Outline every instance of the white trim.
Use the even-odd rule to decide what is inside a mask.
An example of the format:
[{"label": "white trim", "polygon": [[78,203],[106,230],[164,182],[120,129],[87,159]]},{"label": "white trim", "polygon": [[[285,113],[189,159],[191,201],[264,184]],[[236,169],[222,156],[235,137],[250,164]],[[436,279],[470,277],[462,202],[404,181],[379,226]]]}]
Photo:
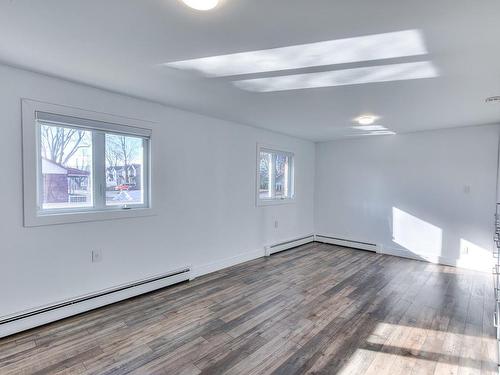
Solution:
[{"label": "white trim", "polygon": [[[65,306],[9,322],[0,324],[0,338],[19,332],[55,321],[101,307],[120,301],[142,294],[169,286],[190,279],[190,272],[187,272],[175,275],[118,291]],[[27,312],[20,312],[9,316],[1,317],[1,320],[25,313]],[[128,285],[122,285],[115,288],[109,288],[112,290],[121,287],[125,287]],[[104,290],[94,294],[105,293],[108,290]],[[143,280],[140,280],[133,283],[129,283],[130,286]],[[81,296],[77,298],[87,297]]]},{"label": "white trim", "polygon": [[50,225],[56,225],[77,223],[86,222],[101,221],[122,219],[146,217],[157,216],[157,210],[153,208],[142,208],[126,209],[118,208],[114,209],[108,208],[108,209],[101,211],[94,210],[86,212],[81,211],[49,214],[37,215],[33,217],[25,217],[24,225],[27,227],[32,227]]},{"label": "white trim", "polygon": [[[91,210],[99,209],[104,210],[106,203],[106,182],[107,174],[105,162],[105,151],[105,134],[98,132],[92,132],[92,161],[93,159],[92,168],[92,181],[90,181],[93,188],[93,200],[94,206]],[[41,212],[39,205],[38,215],[47,213],[45,212]],[[38,173],[42,173],[41,169]],[[102,155],[97,155],[99,153]]]},{"label": "white trim", "polygon": [[314,239],[318,242],[346,247],[364,250],[375,252],[377,252],[377,245],[375,244],[360,241],[356,241],[351,239],[345,239],[334,236],[316,234]]},{"label": "white trim", "polygon": [[282,147],[281,145],[258,142],[257,145],[257,150],[264,149],[262,150],[273,151],[277,151],[285,153],[293,156],[295,153],[293,150],[286,147]]},{"label": "white trim", "polygon": [[[153,186],[151,145],[152,141],[152,122],[128,118],[72,107],[53,104],[21,98],[22,116],[23,162],[23,189],[24,223],[25,227],[92,221],[109,220],[156,215],[152,207],[152,192]],[[144,156],[142,176],[143,180],[144,198],[144,204],[132,204],[127,207],[114,207],[105,205],[104,189],[105,179],[103,161],[93,160],[93,174],[95,178],[92,184],[94,207],[64,210],[46,210],[40,212],[38,206],[38,179],[41,168],[39,164],[40,157],[38,128],[36,124],[37,117],[46,121],[53,120],[64,125],[71,120],[79,127],[106,130],[112,133],[118,133],[141,137],[149,141],[143,142]],[[93,140],[93,148],[98,142],[102,146],[103,139],[94,135]],[[92,159],[97,159],[95,151]],[[101,159],[105,158],[101,154]]]},{"label": "white trim", "polygon": [[265,255],[268,256],[286,250],[303,245],[309,243],[314,242],[315,237],[312,233],[308,235],[302,237],[274,244],[265,246]]},{"label": "white trim", "polygon": [[293,204],[295,203],[295,197],[291,198],[275,199],[270,199],[264,200],[266,199],[261,199],[257,197],[257,201],[256,205],[259,207],[266,206],[280,205]]}]

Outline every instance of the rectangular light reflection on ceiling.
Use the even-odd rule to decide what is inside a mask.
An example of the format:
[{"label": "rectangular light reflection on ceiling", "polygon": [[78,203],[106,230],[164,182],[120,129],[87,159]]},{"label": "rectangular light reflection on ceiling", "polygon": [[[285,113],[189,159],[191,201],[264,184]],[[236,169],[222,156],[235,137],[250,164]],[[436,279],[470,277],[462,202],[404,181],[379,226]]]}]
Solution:
[{"label": "rectangular light reflection on ceiling", "polygon": [[235,81],[232,83],[237,87],[247,91],[256,92],[270,92],[303,89],[327,87],[396,81],[429,78],[433,78],[438,76],[437,70],[431,62],[427,61],[418,62],[384,65],[340,70],[321,72],[289,75],[283,76],[260,78]]},{"label": "rectangular light reflection on ceiling", "polygon": [[277,48],[206,57],[165,63],[167,67],[197,72],[208,77],[220,77],[278,71],[347,63],[422,55],[428,54],[421,32],[417,29],[400,31],[304,44]]}]

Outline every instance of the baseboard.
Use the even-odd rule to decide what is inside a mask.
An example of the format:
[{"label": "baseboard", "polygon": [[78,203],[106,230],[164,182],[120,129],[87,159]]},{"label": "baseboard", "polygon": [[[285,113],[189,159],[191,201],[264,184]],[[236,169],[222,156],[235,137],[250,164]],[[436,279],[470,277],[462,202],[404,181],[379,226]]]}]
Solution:
[{"label": "baseboard", "polygon": [[314,242],[315,238],[314,234],[310,234],[308,235],[281,242],[266,246],[265,247],[265,255],[267,256],[296,247],[309,243]]},{"label": "baseboard", "polygon": [[365,242],[358,241],[327,235],[323,235],[315,234],[315,241],[323,243],[336,245],[346,247],[376,252],[378,247],[376,244]]},{"label": "baseboard", "polygon": [[[5,322],[0,324],[0,338],[72,316],[98,308],[146,293],[185,281],[189,280],[190,276],[189,273],[183,273],[152,281],[142,284],[129,287],[125,285],[125,289],[114,291],[115,287],[96,293],[97,297],[91,295],[76,297],[73,304],[70,300],[57,303],[65,306],[57,308],[57,304],[47,306],[35,309],[42,312],[33,312],[28,311],[1,318]],[[143,281],[138,281],[134,283],[140,283]]]}]

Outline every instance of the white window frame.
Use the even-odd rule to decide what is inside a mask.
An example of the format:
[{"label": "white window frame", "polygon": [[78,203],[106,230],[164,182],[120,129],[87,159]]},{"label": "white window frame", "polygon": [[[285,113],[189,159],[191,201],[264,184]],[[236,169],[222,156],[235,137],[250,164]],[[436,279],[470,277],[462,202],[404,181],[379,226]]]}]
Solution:
[{"label": "white window frame", "polygon": [[[24,222],[25,227],[92,221],[119,219],[155,215],[152,205],[152,179],[151,166],[152,122],[121,117],[77,108],[53,104],[22,98],[23,168]],[[93,207],[56,209],[50,210],[41,208],[40,180],[41,173],[40,128],[37,123],[38,120],[66,127],[72,127],[92,131],[93,165]],[[143,138],[143,159],[144,203],[119,206],[106,205],[105,198],[106,183],[105,150],[105,134],[117,134]]]},{"label": "white window frame", "polygon": [[[290,204],[295,202],[295,153],[278,146],[262,144],[257,144],[256,161],[256,206],[262,206],[286,204]],[[260,197],[260,151],[280,154],[288,156],[290,159],[290,174],[289,178],[290,182],[290,197],[276,198],[274,195],[275,184],[274,183],[274,176],[270,178],[269,185],[273,190],[271,198],[264,199]]]}]

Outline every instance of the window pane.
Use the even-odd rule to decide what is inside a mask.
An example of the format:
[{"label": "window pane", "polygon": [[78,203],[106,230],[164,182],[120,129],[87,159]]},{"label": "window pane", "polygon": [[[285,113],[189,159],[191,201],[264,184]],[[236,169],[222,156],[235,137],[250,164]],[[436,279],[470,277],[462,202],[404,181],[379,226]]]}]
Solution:
[{"label": "window pane", "polygon": [[268,199],[272,197],[272,192],[270,188],[271,175],[272,171],[271,162],[272,154],[265,152],[260,152],[259,167],[260,180],[259,193],[259,199]]},{"label": "window pane", "polygon": [[40,137],[41,169],[40,202],[42,210],[51,209],[63,209],[89,207],[93,207],[92,186],[92,132],[85,130],[40,123]]},{"label": "window pane", "polygon": [[121,206],[125,205],[144,204],[144,138],[111,134],[106,134],[105,139],[106,181],[106,205],[110,206],[117,205]]},{"label": "window pane", "polygon": [[275,198],[284,198],[289,197],[289,157],[282,154],[275,154]]}]

